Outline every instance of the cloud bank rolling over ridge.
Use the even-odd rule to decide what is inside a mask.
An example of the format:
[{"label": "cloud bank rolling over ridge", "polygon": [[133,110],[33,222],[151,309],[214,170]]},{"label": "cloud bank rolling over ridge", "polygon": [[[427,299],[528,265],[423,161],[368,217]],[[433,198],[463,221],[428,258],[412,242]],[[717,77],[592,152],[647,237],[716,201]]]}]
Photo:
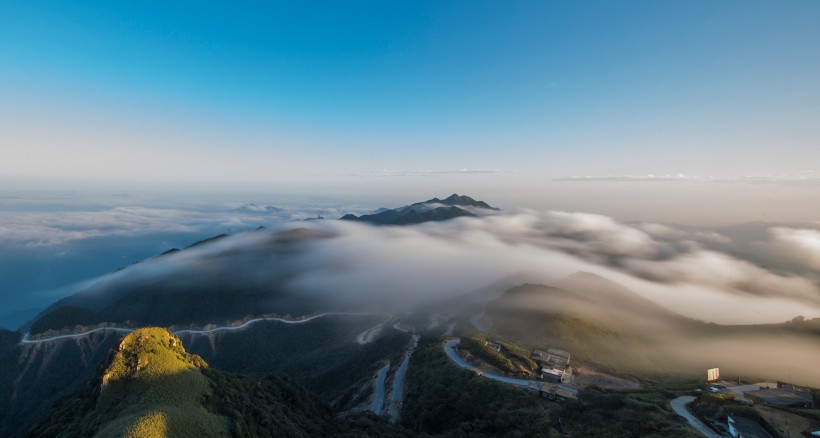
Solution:
[{"label": "cloud bank rolling over ridge", "polygon": [[[284,223],[272,230],[243,233],[219,242],[146,262],[100,280],[104,282],[158,275],[154,270],[182,276],[215,275],[263,284],[281,280],[282,272],[287,272],[286,288],[291,292],[356,305],[379,305],[394,311],[405,311],[487,286],[507,276],[524,273],[534,281],[550,283],[578,271],[595,272],[687,316],[722,323],[782,322],[800,314],[810,317],[820,317],[820,277],[807,267],[816,262],[816,230],[778,227],[764,233],[746,247],[717,232],[649,223],[626,224],[605,216],[581,213],[524,211],[519,213],[453,220],[407,227],[380,227],[337,221]],[[266,247],[277,231],[307,229],[316,235],[309,239],[292,241],[286,254],[272,254]],[[745,247],[757,248],[756,259],[744,256]]]}]

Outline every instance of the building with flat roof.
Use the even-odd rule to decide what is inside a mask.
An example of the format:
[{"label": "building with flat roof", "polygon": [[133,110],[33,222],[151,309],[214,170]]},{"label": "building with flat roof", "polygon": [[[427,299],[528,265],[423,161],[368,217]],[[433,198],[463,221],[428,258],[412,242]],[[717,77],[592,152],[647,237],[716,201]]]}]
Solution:
[{"label": "building with flat roof", "polygon": [[561,382],[564,372],[550,368],[542,368],[541,373],[541,377],[546,380],[557,382]]},{"label": "building with flat roof", "polygon": [[566,361],[569,362],[570,358],[570,353],[562,350],[551,348],[547,351],[550,355],[562,357],[566,358]]},{"label": "building with flat roof", "polygon": [[561,370],[568,368],[570,360],[570,353],[562,350],[554,349],[551,348],[546,351],[538,350],[534,350],[531,356],[533,360],[539,363],[545,368],[551,368]]},{"label": "building with flat roof", "polygon": [[729,431],[732,437],[739,438],[773,438],[771,434],[761,425],[757,421],[743,417],[729,415],[727,420]]},{"label": "building with flat roof", "polygon": [[772,406],[781,407],[811,407],[812,404],[811,393],[783,388],[768,388],[764,389],[746,391],[744,395],[755,402],[764,403]]}]

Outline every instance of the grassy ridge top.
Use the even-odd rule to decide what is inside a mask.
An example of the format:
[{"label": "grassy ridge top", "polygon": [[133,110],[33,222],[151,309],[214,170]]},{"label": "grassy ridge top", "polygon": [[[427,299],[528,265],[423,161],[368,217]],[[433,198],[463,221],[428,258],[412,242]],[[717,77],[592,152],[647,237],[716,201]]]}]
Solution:
[{"label": "grassy ridge top", "polygon": [[364,415],[336,418],[333,411],[325,401],[306,390],[291,378],[275,374],[234,374],[211,368],[197,355],[187,353],[177,337],[162,328],[143,328],[126,335],[111,351],[105,364],[85,386],[57,400],[39,423],[24,436],[40,438],[89,436],[102,437],[264,437],[277,436],[303,438],[318,436],[377,437],[408,436],[401,430],[390,427],[385,420]]},{"label": "grassy ridge top", "polygon": [[206,410],[201,401],[212,393],[208,379],[199,370],[208,366],[199,356],[188,354],[177,337],[163,328],[143,328],[130,333],[122,340],[102,378],[100,397],[97,401],[97,412],[114,414],[117,418],[100,428],[100,436],[226,436],[228,432],[228,423],[226,418]]},{"label": "grassy ridge top", "polygon": [[85,388],[56,402],[45,419],[30,432],[30,436],[164,437],[210,437],[229,436],[229,419],[208,409],[204,403],[213,393],[210,379],[201,372],[208,366],[199,356],[188,354],[177,337],[163,328],[143,328],[127,334],[110,354],[108,363]]},{"label": "grassy ridge top", "polygon": [[104,387],[109,382],[129,381],[143,379],[155,379],[160,377],[206,367],[208,366],[199,356],[188,354],[177,337],[163,328],[141,328],[130,333],[123,338],[104,376]]}]

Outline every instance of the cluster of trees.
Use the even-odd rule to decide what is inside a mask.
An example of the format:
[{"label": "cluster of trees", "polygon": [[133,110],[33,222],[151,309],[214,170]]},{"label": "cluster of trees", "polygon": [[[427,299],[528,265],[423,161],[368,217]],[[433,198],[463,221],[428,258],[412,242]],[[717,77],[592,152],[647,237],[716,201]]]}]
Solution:
[{"label": "cluster of trees", "polygon": [[591,438],[605,436],[631,438],[695,438],[701,436],[692,429],[685,426],[684,421],[667,407],[667,400],[675,395],[658,390],[638,391],[620,391],[591,388],[581,392],[578,400],[561,403],[560,410],[555,411],[552,418],[557,422],[564,433],[574,437]]},{"label": "cluster of trees", "polygon": [[246,376],[220,372],[209,368],[202,372],[212,380],[213,395],[206,400],[206,405],[214,411],[224,413],[230,420],[230,432],[235,436],[252,437],[275,436],[303,437],[320,435],[332,418],[332,413],[329,407],[290,378],[278,375]]},{"label": "cluster of trees", "polygon": [[329,316],[316,319],[307,324],[261,323],[249,327],[241,331],[220,333],[213,341],[206,336],[181,336],[188,350],[203,357],[212,367],[229,372],[242,373],[282,373],[291,376],[308,389],[331,400],[343,397],[353,386],[373,375],[373,366],[384,359],[393,360],[399,357],[409,341],[409,334],[387,329],[383,335],[367,345],[360,345],[353,341],[358,334],[382,321],[383,317],[339,317]]},{"label": "cluster of trees", "polygon": [[314,394],[306,390],[293,379],[284,375],[272,374],[253,376],[226,373],[210,369],[202,371],[212,379],[214,393],[205,403],[213,410],[227,416],[230,420],[230,434],[236,437],[316,437],[320,436],[335,437],[410,437],[406,430],[389,425],[385,419],[364,413],[342,417],[334,417],[334,413],[329,406]]},{"label": "cluster of trees", "polygon": [[760,415],[753,407],[734,401],[734,395],[730,394],[712,393],[706,393],[697,398],[691,405],[692,410],[703,419],[714,418],[718,416],[733,415],[737,415],[758,420],[763,419]]},{"label": "cluster of trees", "polygon": [[530,393],[510,388],[498,383],[481,378],[474,373],[454,366],[444,354],[440,342],[436,339],[422,338],[410,364],[407,376],[406,398],[401,423],[415,435],[426,434],[434,436],[469,436],[473,437],[498,436],[521,437],[549,437],[551,426],[549,412],[556,405],[542,400]]}]

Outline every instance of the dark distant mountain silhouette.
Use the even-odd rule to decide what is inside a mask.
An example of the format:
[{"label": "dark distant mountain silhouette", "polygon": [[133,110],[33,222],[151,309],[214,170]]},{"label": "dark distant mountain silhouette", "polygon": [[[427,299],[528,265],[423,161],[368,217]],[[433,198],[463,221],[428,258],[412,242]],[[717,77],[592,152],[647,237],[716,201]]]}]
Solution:
[{"label": "dark distant mountain silhouette", "polygon": [[436,198],[420,203],[412,204],[412,206],[427,204],[442,204],[452,206],[474,207],[497,211],[501,210],[491,206],[485,202],[476,200],[468,196],[464,195],[453,194],[443,200]]},{"label": "dark distant mountain silhouette", "polygon": [[220,234],[215,236],[198,241],[192,244],[184,248],[188,249],[208,243],[223,239],[223,238],[228,237],[228,234]]},{"label": "dark distant mountain silhouette", "polygon": [[444,199],[435,198],[395,209],[380,208],[376,213],[367,215],[357,216],[353,214],[346,214],[339,220],[346,220],[364,222],[380,225],[407,225],[433,221],[442,221],[465,216],[478,216],[482,209],[489,213],[500,209],[491,206],[485,202],[476,200],[468,196],[454,194]]},{"label": "dark distant mountain silhouette", "polygon": [[249,203],[234,209],[234,211],[243,213],[248,214],[259,214],[263,215],[272,214],[280,214],[284,212],[284,210],[280,208],[272,206],[261,206],[253,203]]}]

